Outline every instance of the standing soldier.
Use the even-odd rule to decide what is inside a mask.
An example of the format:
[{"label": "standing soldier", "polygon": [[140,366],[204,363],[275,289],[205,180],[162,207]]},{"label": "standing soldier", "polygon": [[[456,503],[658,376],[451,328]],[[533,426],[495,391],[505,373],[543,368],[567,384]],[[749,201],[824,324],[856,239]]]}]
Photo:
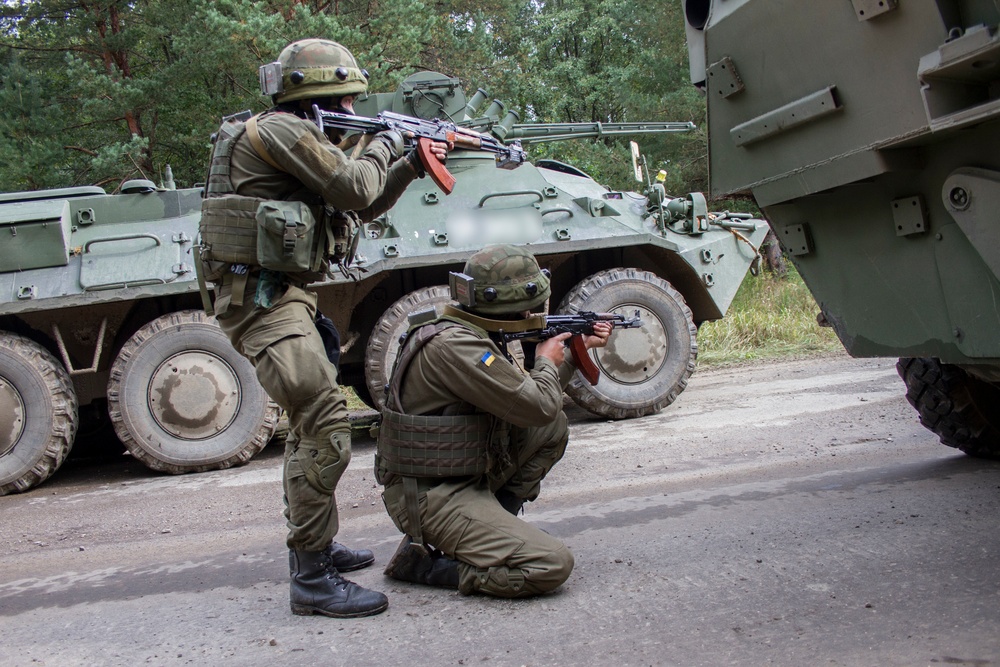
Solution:
[{"label": "standing soldier", "polygon": [[[346,580],[339,573],[367,567],[375,560],[371,550],[355,551],[333,541],[338,529],[335,488],[351,457],[350,430],[346,402],[316,326],[317,296],[306,286],[324,278],[332,260],[347,266],[359,222],[371,220],[391,207],[423,167],[415,153],[403,154],[403,138],[394,132],[378,133],[358,157],[349,157],[333,144],[342,137],[324,135],[310,119],[314,103],[326,110],[353,113],[354,98],[367,90],[367,76],[346,48],[329,40],[307,39],[288,44],[276,62],[261,68],[262,93],[271,95],[275,107],[246,121],[227,120],[216,136],[202,210],[201,276],[215,285],[215,315],[234,347],[254,364],[260,384],[288,415],[290,431],[285,450],[283,481],[291,582],[290,602],[293,613],[348,617],[378,614],[389,606],[386,596]],[[434,144],[433,155],[443,161],[448,153],[446,144]]]},{"label": "standing soldier", "polygon": [[[571,334],[561,334],[537,345],[533,369],[526,373],[489,338],[492,331],[523,331],[531,311],[546,303],[550,294],[549,282],[532,255],[517,246],[489,246],[471,257],[465,267],[468,307],[447,306],[442,316],[412,325],[393,370],[379,437],[375,476],[386,486],[382,498],[397,528],[407,533],[384,573],[394,579],[504,597],[524,597],[551,591],[568,579],[574,560],[565,544],[517,517],[523,503],[537,498],[542,480],[563,454],[568,440],[567,418],[562,410],[562,391],[575,369],[564,355],[564,342]],[[606,345],[612,325],[600,321],[583,341],[588,349]]]}]

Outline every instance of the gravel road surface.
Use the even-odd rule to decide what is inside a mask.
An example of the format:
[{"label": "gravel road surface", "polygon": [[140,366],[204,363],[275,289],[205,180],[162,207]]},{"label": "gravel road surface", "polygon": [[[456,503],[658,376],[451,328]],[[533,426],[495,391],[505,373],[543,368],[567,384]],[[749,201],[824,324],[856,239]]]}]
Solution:
[{"label": "gravel road surface", "polygon": [[387,592],[391,607],[382,615],[352,621],[290,615],[280,481],[281,451],[272,445],[242,469],[175,477],[154,474],[127,457],[110,462],[73,461],[40,488],[0,500],[0,665],[16,665],[456,665],[492,667],[558,665],[985,665],[1000,663],[1000,463],[973,459],[939,444],[918,422],[891,361],[836,357],[698,371],[676,403],[657,415],[618,423],[593,417],[572,405],[570,448],[523,517],[568,543],[576,558],[576,570],[557,593],[525,601],[498,600],[391,582],[380,572],[400,538],[385,513],[371,472],[375,443],[359,436],[351,465],[339,490],[342,543],[376,550],[376,566],[354,574],[354,581]]}]

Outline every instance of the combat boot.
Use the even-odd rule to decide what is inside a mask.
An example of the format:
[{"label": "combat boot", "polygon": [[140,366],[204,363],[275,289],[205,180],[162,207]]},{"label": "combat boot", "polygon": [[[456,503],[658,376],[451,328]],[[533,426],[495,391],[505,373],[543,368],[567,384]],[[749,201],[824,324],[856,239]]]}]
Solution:
[{"label": "combat boot", "polygon": [[423,546],[414,544],[409,536],[405,536],[384,571],[385,575],[396,580],[458,590],[459,583],[458,561],[447,557],[435,550],[429,553]]},{"label": "combat boot", "polygon": [[380,613],[388,607],[388,598],[382,593],[366,589],[343,578],[333,565],[329,549],[317,552],[297,550],[289,550],[289,562],[291,578],[290,593],[290,603],[292,614],[301,615],[319,614],[337,618],[361,617]]},{"label": "combat boot", "polygon": [[337,542],[332,542],[324,552],[330,557],[331,564],[337,571],[342,573],[362,569],[371,565],[375,561],[374,553],[370,550],[365,549],[353,550]]}]

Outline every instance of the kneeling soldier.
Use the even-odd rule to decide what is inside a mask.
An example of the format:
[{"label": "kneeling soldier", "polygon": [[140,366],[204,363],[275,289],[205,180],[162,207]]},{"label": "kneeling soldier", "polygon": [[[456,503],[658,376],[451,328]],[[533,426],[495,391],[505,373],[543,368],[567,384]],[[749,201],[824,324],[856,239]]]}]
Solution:
[{"label": "kneeling soldier", "polygon": [[[559,540],[516,517],[525,501],[537,499],[542,479],[564,453],[568,438],[567,418],[562,410],[562,391],[575,370],[563,348],[569,334],[561,334],[536,345],[534,367],[527,373],[490,338],[500,331],[516,331],[550,296],[549,282],[532,255],[517,246],[490,246],[471,257],[463,272],[473,280],[466,306],[446,306],[444,314],[411,326],[392,373],[379,439],[375,476],[385,485],[384,502],[395,525],[406,534],[384,574],[401,581],[456,588],[465,595],[477,592],[503,597],[524,597],[551,591],[566,581],[574,565],[572,553]],[[612,325],[600,322],[584,341],[587,349],[606,345]]]}]

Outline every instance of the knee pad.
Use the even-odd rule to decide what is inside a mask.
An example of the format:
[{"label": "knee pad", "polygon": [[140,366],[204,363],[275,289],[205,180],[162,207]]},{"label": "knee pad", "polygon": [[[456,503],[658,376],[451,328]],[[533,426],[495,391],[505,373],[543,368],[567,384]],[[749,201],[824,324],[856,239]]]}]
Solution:
[{"label": "knee pad", "polygon": [[315,489],[323,493],[333,493],[343,473],[348,466],[351,457],[350,434],[337,432],[330,435],[328,440],[317,442],[311,442],[301,441],[298,446],[298,456],[307,482]]}]

